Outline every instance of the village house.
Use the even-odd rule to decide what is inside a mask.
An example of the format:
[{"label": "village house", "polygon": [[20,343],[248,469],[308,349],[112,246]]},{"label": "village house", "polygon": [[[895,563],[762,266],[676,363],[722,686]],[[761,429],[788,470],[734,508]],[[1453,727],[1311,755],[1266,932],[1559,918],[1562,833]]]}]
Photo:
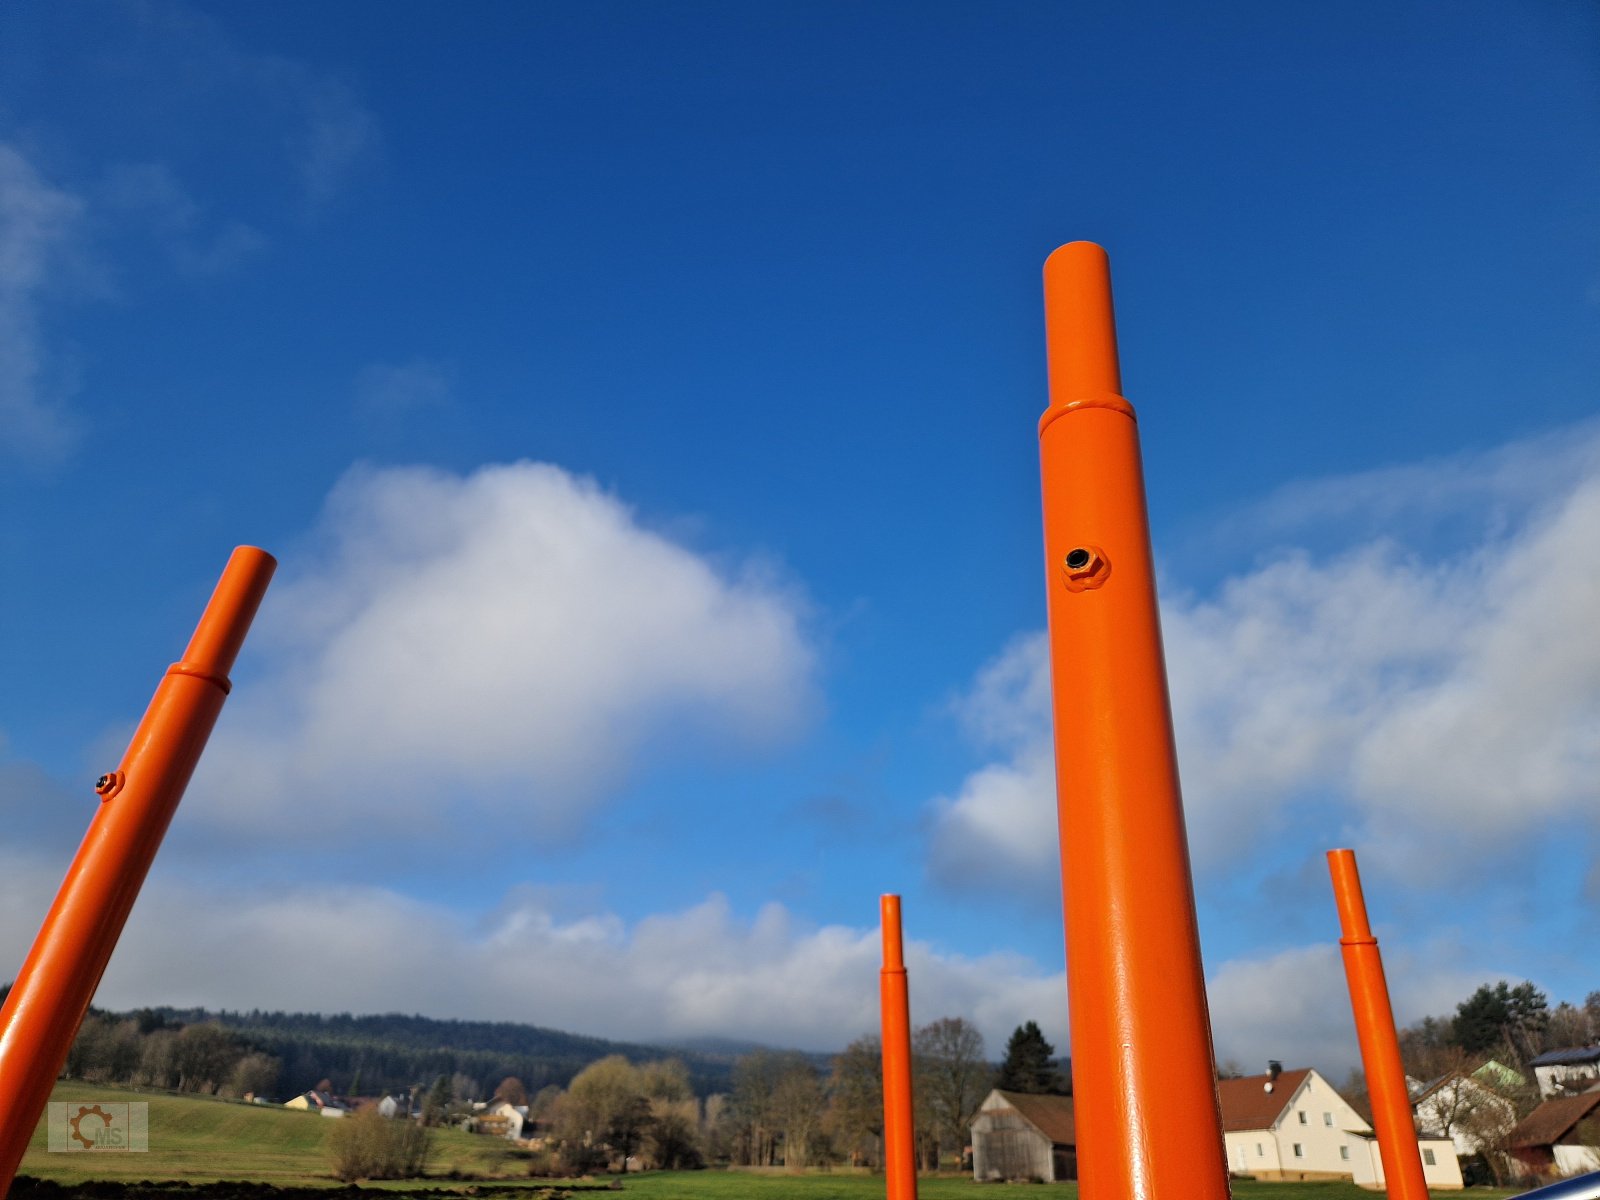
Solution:
[{"label": "village house", "polygon": [[391,1119],[414,1116],[411,1096],[406,1093],[392,1093],[380,1098],[377,1106],[381,1115]]},{"label": "village house", "polygon": [[[1350,1180],[1369,1189],[1383,1186],[1382,1170],[1370,1124],[1313,1068],[1299,1069],[1219,1081],[1218,1089],[1227,1161],[1231,1173],[1266,1180]],[[1431,1188],[1448,1189],[1464,1186],[1453,1146],[1447,1137],[1426,1136],[1418,1140],[1426,1179]]]},{"label": "village house", "polygon": [[1076,1179],[1076,1144],[1073,1102],[1070,1097],[1021,1093],[993,1089],[985,1099],[971,1125],[973,1173],[977,1182],[1017,1180],[1027,1181],[1057,1182]]},{"label": "village house", "polygon": [[526,1105],[516,1107],[503,1099],[475,1105],[476,1112],[474,1128],[476,1132],[504,1137],[514,1141],[524,1140],[528,1109]]},{"label": "village house", "polygon": [[1528,1066],[1533,1070],[1541,1098],[1545,1099],[1584,1092],[1600,1081],[1600,1045],[1559,1049],[1547,1052],[1530,1060]]},{"label": "village house", "polygon": [[1407,1083],[1418,1128],[1438,1131],[1451,1139],[1458,1157],[1469,1157],[1491,1151],[1498,1143],[1502,1134],[1517,1122],[1514,1104],[1473,1076],[1453,1071],[1425,1083],[1408,1078]]},{"label": "village house", "polygon": [[1302,1068],[1279,1073],[1275,1078],[1268,1074],[1219,1081],[1218,1089],[1227,1161],[1231,1173],[1272,1180],[1338,1179],[1352,1177],[1352,1147],[1345,1133],[1370,1131],[1370,1125],[1312,1068]]},{"label": "village house", "polygon": [[1573,1175],[1600,1169],[1600,1156],[1594,1141],[1600,1139],[1600,1130],[1590,1122],[1600,1123],[1600,1089],[1577,1095],[1561,1096],[1544,1101],[1512,1130],[1507,1147],[1525,1175],[1536,1177]]},{"label": "village house", "polygon": [[[1466,1186],[1451,1139],[1438,1134],[1422,1133],[1417,1138],[1418,1151],[1425,1183],[1430,1191],[1457,1190]],[[1374,1132],[1350,1133],[1352,1152],[1352,1181],[1359,1186],[1377,1191],[1386,1189],[1385,1177],[1379,1144]]]},{"label": "village house", "polygon": [[341,1118],[350,1111],[346,1103],[328,1092],[313,1089],[297,1096],[286,1102],[283,1106],[290,1109],[305,1111],[315,1111],[326,1117]]}]

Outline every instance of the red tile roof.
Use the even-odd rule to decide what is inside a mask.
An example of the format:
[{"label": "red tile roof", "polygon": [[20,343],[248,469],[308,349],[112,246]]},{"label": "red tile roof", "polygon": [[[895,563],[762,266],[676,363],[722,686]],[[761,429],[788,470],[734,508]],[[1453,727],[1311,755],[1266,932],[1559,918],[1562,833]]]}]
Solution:
[{"label": "red tile roof", "polygon": [[1076,1146],[1073,1101],[1070,1097],[1012,1092],[995,1089],[1005,1100],[1054,1144]]},{"label": "red tile roof", "polygon": [[1278,1119],[1293,1096],[1310,1073],[1310,1067],[1281,1072],[1269,1093],[1265,1088],[1270,1076],[1264,1074],[1242,1078],[1219,1080],[1218,1089],[1223,1131],[1227,1132],[1270,1128]]},{"label": "red tile roof", "polygon": [[1538,1106],[1513,1129],[1508,1141],[1509,1148],[1516,1149],[1550,1146],[1558,1142],[1571,1131],[1573,1127],[1600,1108],[1600,1091],[1551,1099]]}]

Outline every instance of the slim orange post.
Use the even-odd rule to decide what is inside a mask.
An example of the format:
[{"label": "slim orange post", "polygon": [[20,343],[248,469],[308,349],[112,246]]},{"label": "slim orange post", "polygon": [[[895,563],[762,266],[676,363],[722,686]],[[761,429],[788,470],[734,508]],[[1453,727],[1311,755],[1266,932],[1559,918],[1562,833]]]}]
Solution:
[{"label": "slim orange post", "polygon": [[916,1200],[917,1186],[915,1159],[908,982],[903,956],[900,896],[885,893],[880,901],[884,961],[880,973],[884,1119],[884,1159],[887,1200]]},{"label": "slim orange post", "polygon": [[1194,902],[1163,658],[1135,413],[1122,395],[1107,255],[1097,244],[1077,241],[1055,250],[1044,267],[1050,404],[1040,423],[1052,688],[1079,1176],[1082,1194],[1090,1200],[1211,1200],[1229,1195]]},{"label": "slim orange post", "polygon": [[119,766],[96,783],[102,801],[0,1013],[0,1197],[9,1186],[150,866],[230,689],[228,675],[277,563],[270,555],[251,546],[235,549],[181,661],[168,668]]},{"label": "slim orange post", "polygon": [[1349,849],[1335,849],[1326,853],[1341,925],[1340,942],[1388,1195],[1393,1200],[1428,1200],[1427,1191],[1391,1006],[1377,941],[1371,931],[1354,853]]}]

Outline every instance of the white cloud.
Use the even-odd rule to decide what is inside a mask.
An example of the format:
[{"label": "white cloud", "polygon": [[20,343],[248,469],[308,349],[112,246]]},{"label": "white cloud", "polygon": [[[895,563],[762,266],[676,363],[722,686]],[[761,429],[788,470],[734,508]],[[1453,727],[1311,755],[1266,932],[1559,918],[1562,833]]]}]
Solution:
[{"label": "white cloud", "polygon": [[403,418],[426,410],[445,406],[450,402],[454,386],[453,370],[447,365],[418,357],[399,363],[373,363],[362,369],[356,380],[356,405],[361,414],[377,420]]},{"label": "white cloud", "polygon": [[[1260,956],[1229,960],[1211,974],[1207,986],[1217,1062],[1234,1062],[1250,1074],[1265,1070],[1268,1059],[1277,1059],[1289,1068],[1310,1065],[1325,1073],[1337,1088],[1360,1060],[1347,982],[1338,946],[1329,943],[1292,947]],[[1397,1026],[1405,1027],[1427,1016],[1449,1014],[1483,982],[1519,978],[1502,971],[1476,968],[1463,962],[1459,946],[1428,944],[1411,953],[1384,948],[1386,974]]]},{"label": "white cloud", "polygon": [[307,197],[315,205],[325,205],[345,190],[353,176],[376,155],[380,139],[378,122],[350,86],[340,81],[316,75],[298,63],[276,58],[261,60],[264,76],[282,81],[282,86],[297,99],[304,124],[289,140],[290,154],[300,173]]},{"label": "white cloud", "polygon": [[133,225],[148,230],[169,255],[179,270],[189,276],[213,276],[227,271],[264,249],[267,241],[259,231],[235,219],[216,225],[208,220],[206,212],[164,163],[148,163],[120,163],[108,168],[98,190],[102,208]]},{"label": "white cloud", "polygon": [[645,752],[766,745],[795,731],[812,706],[812,651],[803,630],[803,604],[792,591],[755,568],[729,572],[645,527],[620,500],[552,465],[521,463],[483,468],[465,477],[423,468],[352,471],[333,492],[316,533],[319,551],[293,559],[267,599],[253,649],[273,671],[239,686],[195,785],[218,800],[191,805],[196,820],[284,836],[401,837],[442,847],[482,835],[473,823],[489,816],[555,833],[574,827]]},{"label": "white cloud", "polygon": [[380,125],[351,82],[320,66],[298,59],[254,51],[241,45],[222,23],[190,6],[170,3],[131,9],[122,57],[106,56],[144,97],[159,97],[172,108],[203,103],[215,114],[225,114],[233,123],[233,147],[271,167],[270,175],[293,179],[299,199],[314,211],[343,194],[362,168],[377,158],[381,141]]},{"label": "white cloud", "polygon": [[937,879],[961,887],[996,886],[1032,895],[1053,894],[1059,876],[1053,753],[1048,732],[1050,696],[1046,638],[1042,633],[1016,638],[997,658],[983,668],[969,693],[958,702],[957,712],[974,739],[1003,753],[1001,758],[969,774],[954,797],[937,801],[930,864]]},{"label": "white cloud", "polygon": [[[514,893],[489,917],[466,915],[380,889],[331,886],[205,891],[158,873],[146,886],[98,993],[96,1004],[118,1009],[157,1004],[354,1012],[402,1011],[466,1019],[514,1020],[618,1039],[663,1040],[714,1035],[817,1050],[833,1050],[878,1027],[879,935],[876,929],[808,925],[774,903],[746,921],[718,894],[682,911],[656,914],[631,924],[605,911],[562,918],[530,891]],[[997,1055],[1012,1029],[1025,1020],[1062,1014],[1059,1028],[1044,1020],[1047,1035],[1065,1042],[1064,981],[1012,956],[959,957],[912,940],[907,950],[914,1023],[949,1015],[973,1019]],[[22,924],[42,913],[60,874],[14,855],[0,856],[0,953],[20,962],[33,929]]]},{"label": "white cloud", "polygon": [[[574,911],[532,888],[516,888],[488,913],[462,912],[379,888],[328,884],[216,889],[198,886],[159,866],[147,882],[96,997],[97,1005],[118,1009],[157,1005],[365,1012],[401,1011],[464,1019],[511,1020],[629,1041],[722,1037],[826,1051],[876,1029],[881,938],[876,928],[812,925],[777,903],[741,919],[721,895],[630,923],[607,910]],[[1337,1084],[1360,1061],[1338,947],[1324,942],[1224,961],[1207,982],[1217,1059],[1255,1071],[1269,1058],[1320,1068]],[[913,938],[906,949],[914,1023],[961,1015],[979,1026],[991,1057],[999,1056],[1012,1029],[1034,1019],[1063,1054],[1069,1047],[1064,976],[1014,954],[962,957]],[[1383,951],[1398,1024],[1449,1012],[1480,983],[1521,976],[1469,961],[1459,944],[1440,942]],[[7,850],[0,858],[0,960],[20,962],[60,878],[60,864]]]},{"label": "white cloud", "polygon": [[1207,981],[1217,1062],[1236,1064],[1249,1074],[1266,1069],[1267,1059],[1277,1059],[1290,1068],[1311,1065],[1329,1074],[1336,1088],[1359,1059],[1351,1010],[1337,946],[1326,944],[1289,949],[1260,958],[1225,962]]},{"label": "white cloud", "polygon": [[[1191,843],[1201,869],[1238,859],[1239,844],[1258,845],[1290,824],[1327,837],[1356,836],[1371,847],[1362,861],[1413,876],[1444,875],[1515,840],[1577,822],[1593,826],[1600,803],[1600,644],[1592,629],[1600,606],[1600,435],[1580,427],[1550,457],[1518,446],[1493,453],[1477,498],[1498,498],[1497,512],[1464,547],[1426,557],[1378,536],[1344,552],[1322,556],[1294,550],[1228,580],[1206,599],[1168,591],[1163,622]],[[1012,879],[1021,890],[1038,891],[1049,872],[1055,826],[1044,638],[1014,642],[980,677],[965,703],[969,724],[987,731],[1002,753],[936,806],[932,867],[945,882]],[[1388,482],[1413,488],[1422,504],[1465,489],[1471,465],[1450,462],[1429,471],[1390,472]],[[1382,494],[1384,510],[1404,502],[1362,476],[1351,499],[1323,484],[1319,504],[1356,512],[1360,496]]]},{"label": "white cloud", "polygon": [[46,181],[24,156],[11,146],[0,144],[0,448],[22,458],[57,459],[71,448],[78,436],[77,420],[62,404],[61,388],[44,349],[40,318],[41,295],[77,236],[85,206],[77,196]]}]

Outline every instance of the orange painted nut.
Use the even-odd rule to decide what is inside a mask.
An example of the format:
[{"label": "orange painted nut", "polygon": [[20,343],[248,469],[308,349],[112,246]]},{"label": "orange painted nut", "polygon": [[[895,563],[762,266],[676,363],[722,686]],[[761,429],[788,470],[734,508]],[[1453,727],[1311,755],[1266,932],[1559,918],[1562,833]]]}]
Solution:
[{"label": "orange painted nut", "polygon": [[1078,592],[1095,589],[1103,585],[1109,577],[1111,569],[1110,563],[1103,550],[1095,546],[1078,546],[1068,551],[1062,563],[1062,569],[1065,585],[1069,591]]}]

